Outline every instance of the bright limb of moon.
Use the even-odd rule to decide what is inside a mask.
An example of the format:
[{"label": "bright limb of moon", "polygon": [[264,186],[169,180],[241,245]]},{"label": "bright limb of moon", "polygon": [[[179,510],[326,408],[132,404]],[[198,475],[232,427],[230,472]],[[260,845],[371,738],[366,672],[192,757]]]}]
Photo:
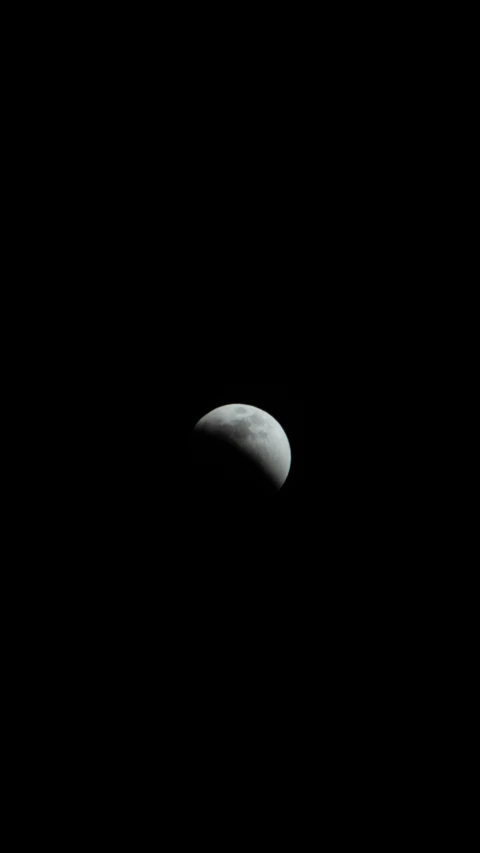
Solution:
[{"label": "bright limb of moon", "polygon": [[287,436],[279,422],[266,412],[258,408],[245,404],[228,404],[214,409],[199,420],[195,427],[195,432],[214,438],[227,441],[247,456],[257,465],[279,490],[288,476],[291,464],[291,450]]}]

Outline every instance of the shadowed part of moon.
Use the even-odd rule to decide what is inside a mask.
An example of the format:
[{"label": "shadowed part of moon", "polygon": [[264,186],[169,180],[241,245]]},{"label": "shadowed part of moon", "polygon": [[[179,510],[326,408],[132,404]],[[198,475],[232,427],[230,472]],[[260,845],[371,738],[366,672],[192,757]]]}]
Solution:
[{"label": "shadowed part of moon", "polygon": [[218,500],[227,500],[243,496],[248,498],[263,495],[273,494],[277,491],[274,484],[270,478],[266,477],[260,465],[228,437],[213,436],[207,432],[194,432],[192,438],[192,448],[197,485],[204,487],[207,492],[214,493]]}]

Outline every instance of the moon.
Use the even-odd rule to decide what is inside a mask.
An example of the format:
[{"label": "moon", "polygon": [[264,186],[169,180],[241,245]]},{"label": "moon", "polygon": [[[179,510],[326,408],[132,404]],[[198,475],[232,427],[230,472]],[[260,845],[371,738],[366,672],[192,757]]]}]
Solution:
[{"label": "moon", "polygon": [[230,479],[246,479],[277,491],[282,487],[289,474],[291,463],[291,449],[286,433],[278,421],[262,409],[245,404],[227,404],[214,409],[199,420],[193,431],[197,448],[201,448],[202,461],[206,460],[211,469],[219,470]]}]

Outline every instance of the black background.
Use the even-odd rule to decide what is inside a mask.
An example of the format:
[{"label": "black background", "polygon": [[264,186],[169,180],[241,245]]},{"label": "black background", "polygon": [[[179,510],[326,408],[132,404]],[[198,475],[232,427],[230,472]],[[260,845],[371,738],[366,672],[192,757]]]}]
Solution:
[{"label": "black background", "polygon": [[[81,716],[86,747],[89,720],[118,763],[122,718],[146,750],[168,740],[191,768],[208,766],[210,743],[223,744],[273,768],[310,750],[321,728],[325,750],[367,750],[365,730],[380,730],[398,702],[404,652],[419,611],[418,558],[410,530],[421,523],[422,461],[411,479],[412,444],[416,458],[429,439],[417,427],[428,375],[410,387],[408,374],[416,337],[429,317],[415,285],[428,271],[428,251],[418,263],[415,246],[430,239],[421,206],[428,180],[415,184],[414,158],[424,156],[401,118],[398,76],[384,74],[385,56],[364,63],[362,44],[349,58],[342,25],[332,46],[327,30],[319,46],[278,42],[281,59],[256,64],[243,54],[227,74],[230,40],[220,40],[223,51],[207,62],[204,49],[139,50],[109,37],[76,63],[76,76],[63,74],[63,60],[52,68],[55,85],[43,89],[31,131],[38,140],[29,214],[43,225],[37,245],[29,247],[44,278],[61,284],[37,295],[56,332],[44,335],[53,368],[40,377],[42,390],[52,388],[52,407],[46,390],[34,418],[47,425],[59,471],[48,475],[55,501],[47,525],[61,570],[41,574],[64,630],[55,632],[54,643],[63,645],[62,685]],[[292,443],[292,471],[275,501],[255,505],[192,488],[188,443],[195,422],[215,406],[233,402],[259,405],[279,420]],[[257,55],[269,55],[260,37]],[[357,76],[359,56],[368,73]]]}]

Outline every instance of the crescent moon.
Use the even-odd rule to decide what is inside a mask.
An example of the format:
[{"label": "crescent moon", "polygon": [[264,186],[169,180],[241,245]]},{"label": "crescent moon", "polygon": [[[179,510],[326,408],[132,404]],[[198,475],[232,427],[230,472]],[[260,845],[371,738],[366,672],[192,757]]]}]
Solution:
[{"label": "crescent moon", "polygon": [[203,437],[213,443],[217,442],[225,444],[234,449],[242,456],[250,461],[277,490],[281,488],[288,476],[291,465],[291,449],[286,433],[278,421],[262,409],[245,404],[227,404],[214,409],[199,420],[194,429],[195,436]]}]

